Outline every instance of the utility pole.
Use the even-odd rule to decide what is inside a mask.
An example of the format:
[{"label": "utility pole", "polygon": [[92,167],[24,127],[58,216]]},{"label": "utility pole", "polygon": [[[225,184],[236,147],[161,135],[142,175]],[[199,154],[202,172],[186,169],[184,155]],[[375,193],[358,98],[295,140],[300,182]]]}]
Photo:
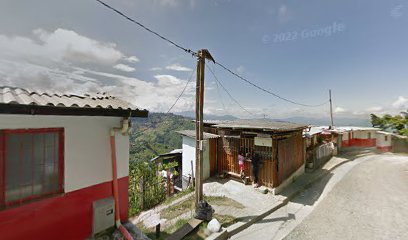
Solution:
[{"label": "utility pole", "polygon": [[329,89],[329,95],[330,109],[331,125],[330,129],[332,129],[334,126],[333,118],[332,103],[331,93],[331,89]]},{"label": "utility pole", "polygon": [[204,83],[205,63],[205,59],[208,59],[214,62],[214,60],[211,55],[207,49],[203,49],[198,51],[197,62],[197,69],[196,94],[196,124],[195,128],[196,132],[196,155],[195,178],[195,208],[197,209],[199,201],[203,200],[203,186],[202,182],[203,172],[203,118],[204,96]]}]

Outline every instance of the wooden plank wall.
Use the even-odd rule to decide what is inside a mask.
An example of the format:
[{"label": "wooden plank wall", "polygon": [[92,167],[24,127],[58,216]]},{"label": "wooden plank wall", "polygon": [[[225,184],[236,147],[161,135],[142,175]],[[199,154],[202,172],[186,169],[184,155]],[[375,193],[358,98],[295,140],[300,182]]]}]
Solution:
[{"label": "wooden plank wall", "polygon": [[214,176],[217,172],[217,139],[215,138],[211,139],[209,139],[209,152],[210,170],[210,176]]},{"label": "wooden plank wall", "polygon": [[286,139],[281,139],[277,141],[278,149],[277,157],[278,165],[278,184],[280,184],[301,166],[303,165],[304,161],[304,144],[303,142],[304,140],[301,133],[297,133]]},{"label": "wooden plank wall", "polygon": [[[254,146],[254,138],[227,138],[223,137],[218,139],[218,171],[220,174],[225,171],[240,174],[239,166],[237,158],[239,151],[252,153],[257,152],[261,157],[261,161],[259,173],[259,177],[260,183],[271,188],[273,184],[274,174],[272,155],[272,147],[268,147]],[[252,174],[252,169],[251,162],[245,160],[245,174],[250,177],[251,181],[253,181]]]}]

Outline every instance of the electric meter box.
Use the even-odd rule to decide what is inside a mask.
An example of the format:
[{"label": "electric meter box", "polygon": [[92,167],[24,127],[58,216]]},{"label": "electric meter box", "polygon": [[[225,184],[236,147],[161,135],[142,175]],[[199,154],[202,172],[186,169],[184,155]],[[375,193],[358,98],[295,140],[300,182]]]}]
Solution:
[{"label": "electric meter box", "polygon": [[113,196],[108,198],[106,198],[98,200],[93,202],[93,232],[92,230],[93,235],[94,235],[107,229],[114,226],[115,220],[115,205]]}]

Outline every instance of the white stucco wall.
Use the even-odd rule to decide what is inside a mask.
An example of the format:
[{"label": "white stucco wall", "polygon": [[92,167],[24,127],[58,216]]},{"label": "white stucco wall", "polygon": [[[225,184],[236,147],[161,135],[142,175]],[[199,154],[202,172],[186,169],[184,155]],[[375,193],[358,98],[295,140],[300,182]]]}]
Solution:
[{"label": "white stucco wall", "polygon": [[364,139],[368,139],[368,135],[369,133],[371,134],[371,138],[369,139],[373,139],[376,138],[376,131],[366,130],[356,130],[358,131],[353,131],[353,138]]},{"label": "white stucco wall", "polygon": [[[182,167],[183,171],[182,175],[187,177],[191,172],[191,161],[193,161],[194,175],[196,175],[195,172],[195,158],[196,160],[195,151],[195,139],[191,138],[192,137],[183,136],[183,144],[182,146],[183,150],[182,159],[183,165]],[[205,179],[209,178],[210,174],[209,152],[208,141],[204,140],[203,147],[204,147],[203,158],[204,159],[203,166],[203,179]]]},{"label": "white stucco wall", "polygon": [[[78,116],[42,116],[20,115],[0,115],[0,129],[44,128],[64,128],[65,133],[64,146],[64,186],[65,192],[69,192],[100,183],[106,182],[112,180],[110,139],[109,130],[113,127],[119,127],[121,118],[117,117],[100,117]],[[117,165],[118,177],[123,177],[128,176],[129,160],[129,140],[128,136],[123,136],[117,132],[116,137]]]},{"label": "white stucco wall", "polygon": [[[390,147],[391,145],[391,138],[392,136],[390,134],[378,133],[376,135],[377,138],[376,143],[377,147]],[[385,140],[385,139],[387,135],[387,140]]]},{"label": "white stucco wall", "polygon": [[347,132],[343,132],[342,135],[342,141],[349,140],[349,133]]}]

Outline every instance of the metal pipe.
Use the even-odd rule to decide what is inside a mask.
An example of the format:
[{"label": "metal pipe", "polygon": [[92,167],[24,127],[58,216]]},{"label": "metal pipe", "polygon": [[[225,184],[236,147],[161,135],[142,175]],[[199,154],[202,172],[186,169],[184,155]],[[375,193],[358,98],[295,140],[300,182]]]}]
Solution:
[{"label": "metal pipe", "polygon": [[122,128],[112,128],[110,132],[111,155],[112,163],[112,181],[113,193],[115,204],[115,225],[124,236],[126,240],[133,240],[133,238],[124,226],[121,224],[120,219],[119,196],[118,188],[117,171],[116,147],[115,137],[115,133],[116,131],[120,131],[123,135],[127,134],[129,127],[128,129],[129,123],[127,119],[122,121]]}]

